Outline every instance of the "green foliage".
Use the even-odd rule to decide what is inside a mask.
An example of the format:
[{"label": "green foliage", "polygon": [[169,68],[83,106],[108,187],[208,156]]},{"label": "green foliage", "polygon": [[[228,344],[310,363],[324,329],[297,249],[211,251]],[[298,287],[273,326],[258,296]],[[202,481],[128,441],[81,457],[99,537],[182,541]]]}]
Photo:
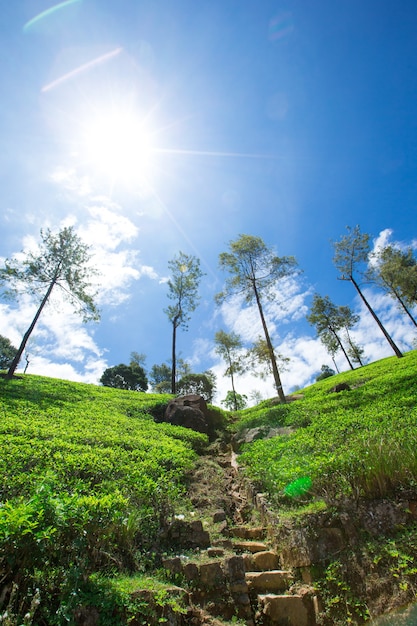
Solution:
[{"label": "green foliage", "polygon": [[[353,359],[361,364],[362,349],[357,346],[352,342],[349,331],[359,320],[359,316],[355,315],[348,306],[337,306],[330,300],[329,296],[323,297],[315,293],[310,313],[307,317],[307,321],[316,328],[317,334],[329,353],[332,357],[341,349],[352,370],[353,368],[348,356],[353,355]],[[341,332],[343,328],[347,337],[348,349],[346,350],[342,342],[342,337]]]},{"label": "green foliage", "polygon": [[398,358],[403,356],[399,349],[364,295],[357,281],[356,273],[366,277],[366,272],[364,266],[368,262],[370,249],[370,236],[366,233],[361,233],[359,225],[352,228],[347,226],[348,234],[333,244],[335,253],[333,259],[335,265],[339,272],[339,279],[350,281],[355,288],[362,301],[377,324],[389,344]]},{"label": "green foliage", "polygon": [[17,348],[13,346],[9,339],[1,335],[0,336],[0,370],[9,368],[12,361],[14,357],[17,352]]},{"label": "green foliage", "polygon": [[325,364],[321,366],[321,372],[316,378],[316,382],[335,375],[336,372],[331,368],[329,366]]},{"label": "green foliage", "polygon": [[168,264],[171,274],[168,283],[168,297],[173,303],[164,310],[168,318],[172,325],[172,357],[171,380],[171,392],[176,393],[176,334],[178,327],[187,330],[191,314],[197,308],[200,298],[198,292],[199,285],[202,277],[204,275],[200,267],[200,260],[194,256],[179,252]]},{"label": "green foliage", "polygon": [[365,602],[356,591],[344,565],[340,560],[335,560],[326,567],[322,581],[318,585],[321,591],[321,595],[325,606],[325,610],[321,616],[325,624],[330,624],[334,626],[358,625],[369,619],[369,611]]},{"label": "green foliage", "polygon": [[49,300],[56,287],[60,288],[65,294],[65,298],[82,317],[84,321],[100,319],[99,312],[94,302],[96,294],[92,292],[91,278],[96,272],[91,266],[91,256],[89,250],[89,246],[83,243],[72,227],[65,227],[54,235],[49,229],[45,231],[41,230],[41,243],[36,252],[29,251],[13,259],[6,259],[4,268],[0,268],[0,284],[4,289],[5,297],[15,297],[20,293],[28,293],[40,299],[37,311],[9,367],[8,377],[11,378],[19,362],[29,338],[34,329],[42,310]]},{"label": "green foliage", "polygon": [[[328,563],[316,580],[316,584],[321,596],[324,608],[320,616],[320,623],[329,626],[351,624],[361,624],[372,616],[366,602],[367,596],[372,598],[373,587],[376,583],[377,591],[383,589],[386,598],[395,598],[397,603],[405,605],[415,601],[415,591],[417,583],[417,559],[416,524],[405,527],[400,527],[394,533],[387,535],[381,534],[371,539],[364,534],[359,540],[355,548],[349,548],[340,553],[337,560]],[[403,621],[399,617],[399,623]]]},{"label": "green foliage", "polygon": [[40,603],[36,610],[42,617],[38,623],[59,624],[66,622],[76,600],[71,594],[84,587],[90,575],[96,572],[128,572],[141,568],[141,553],[151,549],[160,531],[184,493],[186,476],[194,465],[195,453],[207,440],[205,436],[188,429],[155,423],[150,412],[152,406],[161,404],[164,396],[119,390],[28,375],[14,380],[0,379],[0,502],[0,568],[4,585],[17,585],[15,600],[6,594],[2,610],[12,602],[11,609],[20,616],[20,626],[38,588]]},{"label": "green foliage", "polygon": [[199,302],[198,287],[203,274],[200,268],[200,262],[198,258],[194,256],[179,252],[168,264],[171,274],[168,284],[168,298],[174,302],[165,311],[169,319],[174,326],[186,329],[191,314],[195,309]]},{"label": "green foliage", "polygon": [[220,402],[229,410],[232,411],[236,411],[244,409],[247,405],[247,396],[243,394],[243,395],[237,393],[230,390],[226,393],[226,398]]},{"label": "green foliage", "polygon": [[224,252],[219,255],[219,262],[220,268],[228,272],[229,276],[226,281],[224,291],[217,294],[215,298],[217,302],[221,303],[231,296],[239,295],[243,297],[248,305],[255,303],[259,312],[272,371],[276,388],[281,401],[285,403],[285,398],[273,348],[263,309],[263,302],[276,300],[280,281],[296,276],[299,272],[296,260],[293,256],[278,257],[270,247],[269,249],[261,238],[242,234],[234,241],[229,242],[229,252]]},{"label": "green foliage", "polygon": [[374,261],[368,274],[368,277],[373,280],[392,297],[409,305],[414,305],[417,301],[417,261],[414,256],[412,248],[403,251],[398,248],[391,246],[387,246],[372,255]]},{"label": "green foliage", "polygon": [[160,365],[154,364],[151,369],[149,373],[149,379],[152,386],[153,391],[157,393],[171,393],[171,369],[165,362]]},{"label": "green foliage", "polygon": [[[264,380],[270,375],[273,374],[271,359],[267,341],[263,338],[260,335],[257,340],[250,348],[247,353],[247,357],[251,363],[252,367],[255,368],[260,366],[261,369],[253,370],[254,375]],[[274,356],[275,360],[279,365],[280,372],[287,371],[290,358],[278,353],[273,349]]]},{"label": "green foliage", "polygon": [[177,395],[197,394],[202,396],[207,402],[211,402],[216,388],[216,381],[214,373],[210,370],[209,370],[201,374],[193,374],[191,373],[184,376],[177,382],[176,389]]},{"label": "green foliage", "polygon": [[[286,495],[286,487],[305,476],[311,480],[311,488],[301,499],[303,503],[317,497],[332,505],[344,498],[376,498],[404,492],[417,492],[417,436],[415,425],[417,414],[417,384],[414,373],[417,365],[417,352],[410,352],[401,361],[392,357],[356,370],[327,378],[302,391],[301,398],[284,406],[271,406],[271,402],[264,402],[257,406],[240,412],[240,419],[235,428],[239,430],[247,427],[286,426],[294,430],[288,435],[264,440],[260,439],[246,446],[240,460],[249,476],[258,482],[275,503],[290,503],[294,500]],[[329,394],[330,389],[339,382],[347,382],[352,390]]]},{"label": "green foliage", "polygon": [[130,365],[121,364],[106,369],[100,379],[100,381],[104,386],[128,390],[135,391],[146,391],[148,387],[148,383],[145,371],[143,367],[135,362],[131,362]]}]

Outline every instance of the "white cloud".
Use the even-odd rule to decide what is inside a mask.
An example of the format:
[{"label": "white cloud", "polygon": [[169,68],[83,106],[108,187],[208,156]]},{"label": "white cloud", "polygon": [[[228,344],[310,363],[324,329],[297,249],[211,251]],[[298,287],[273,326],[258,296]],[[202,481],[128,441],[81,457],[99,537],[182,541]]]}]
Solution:
[{"label": "white cloud", "polygon": [[92,191],[90,181],[87,176],[79,176],[75,169],[76,168],[66,168],[58,165],[50,175],[51,180],[66,190],[79,196],[84,197],[90,195]]},{"label": "white cloud", "polygon": [[[75,215],[68,215],[61,220],[61,225],[74,225],[78,233],[90,246],[93,254],[92,265],[98,269],[99,276],[92,278],[98,288],[97,305],[102,306],[116,306],[130,298],[129,287],[132,282],[144,277],[154,280],[159,279],[156,271],[150,265],[141,265],[139,261],[139,251],[128,245],[138,236],[138,228],[127,217],[121,214],[119,206],[102,198],[87,208],[88,219],[86,223],[79,224]],[[52,297],[42,313],[28,343],[26,352],[30,354],[30,372],[92,382],[96,382],[107,365],[98,346],[93,339],[94,327],[84,325],[81,319],[74,311],[68,300],[59,289],[55,288]],[[26,294],[20,294],[15,303],[0,305],[0,327],[8,330],[2,333],[18,347],[37,310],[37,304]],[[23,249],[36,251],[40,240],[30,235],[23,238]],[[12,256],[22,259],[26,255],[18,253]],[[21,362],[20,369],[26,364]]]}]

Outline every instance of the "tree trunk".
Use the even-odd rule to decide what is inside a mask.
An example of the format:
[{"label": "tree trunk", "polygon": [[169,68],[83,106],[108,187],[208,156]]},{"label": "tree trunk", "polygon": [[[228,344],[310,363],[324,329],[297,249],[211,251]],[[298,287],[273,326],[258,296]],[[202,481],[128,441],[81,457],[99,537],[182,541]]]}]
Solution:
[{"label": "tree trunk", "polygon": [[329,329],[333,334],[348,363],[351,369],[353,370],[354,368],[348,356],[347,352],[346,352],[342,343],[339,337],[332,327],[330,326],[329,325]]},{"label": "tree trunk", "polygon": [[230,373],[231,379],[232,389],[234,401],[235,411],[239,410],[238,409],[237,404],[236,390],[235,389],[233,372],[232,365],[230,362],[230,369],[231,375]]},{"label": "tree trunk", "polygon": [[171,379],[171,393],[174,394],[176,393],[176,335],[178,316],[175,316],[173,320],[173,326],[172,349],[172,358]]},{"label": "tree trunk", "polygon": [[351,274],[350,279],[368,310],[378,325],[383,334],[396,355],[399,358],[403,357],[403,355],[377,316],[363,294],[359,286]]},{"label": "tree trunk", "polygon": [[46,293],[35,315],[33,320],[28,329],[24,335],[22,341],[18,350],[10,366],[5,379],[10,379],[12,378],[20,360],[30,336],[33,331],[41,313],[44,307],[47,302],[52,290],[56,283],[56,276],[50,284]]},{"label": "tree trunk", "polygon": [[273,347],[272,345],[264,316],[263,311],[262,305],[260,299],[255,283],[253,283],[253,287],[259,311],[264,332],[269,354],[270,356],[275,385],[279,398],[282,403],[285,403],[286,401],[285,395],[283,390],[279,372],[277,365]]},{"label": "tree trunk", "polygon": [[408,316],[413,324],[417,327],[417,323],[415,319],[404,302],[399,294],[393,289],[392,288],[392,292],[399,302],[401,307]]}]

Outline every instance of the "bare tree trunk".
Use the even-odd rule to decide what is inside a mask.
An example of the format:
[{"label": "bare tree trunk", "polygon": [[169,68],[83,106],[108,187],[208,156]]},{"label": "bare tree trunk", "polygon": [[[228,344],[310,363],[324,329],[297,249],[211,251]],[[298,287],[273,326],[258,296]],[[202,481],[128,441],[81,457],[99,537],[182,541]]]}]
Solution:
[{"label": "bare tree trunk", "polygon": [[237,404],[236,390],[235,389],[233,372],[232,365],[231,361],[229,359],[230,374],[231,378],[232,390],[233,394],[235,411],[239,410],[238,409]]},{"label": "bare tree trunk", "polygon": [[52,290],[56,283],[56,277],[51,282],[45,295],[42,300],[33,320],[28,329],[24,335],[22,341],[18,350],[10,366],[5,379],[10,379],[12,378],[20,360],[30,336],[33,331],[41,313],[43,309],[47,302]]},{"label": "bare tree trunk", "polygon": [[286,401],[285,395],[283,390],[279,372],[277,365],[274,351],[267,327],[263,312],[263,310],[259,295],[255,283],[253,283],[253,286],[257,304],[261,319],[269,354],[270,355],[271,363],[275,384],[279,399],[283,403],[287,402]]},{"label": "bare tree trunk", "polygon": [[407,314],[413,324],[417,327],[417,323],[415,319],[412,315],[410,311],[398,293],[394,290],[392,290],[392,292],[395,296],[396,297],[405,313]]},{"label": "bare tree trunk", "polygon": [[359,286],[351,274],[350,279],[368,310],[378,325],[383,334],[396,355],[399,358],[403,357],[403,355],[377,316],[363,294]]},{"label": "bare tree trunk", "polygon": [[354,368],[348,356],[347,352],[346,352],[342,343],[339,337],[332,327],[329,326],[330,331],[332,332],[336,340],[346,359],[347,360],[350,367],[353,371]]},{"label": "bare tree trunk", "polygon": [[174,394],[176,393],[176,332],[177,328],[178,314],[173,320],[172,324],[173,324],[172,350],[172,358],[171,379],[171,393]]}]

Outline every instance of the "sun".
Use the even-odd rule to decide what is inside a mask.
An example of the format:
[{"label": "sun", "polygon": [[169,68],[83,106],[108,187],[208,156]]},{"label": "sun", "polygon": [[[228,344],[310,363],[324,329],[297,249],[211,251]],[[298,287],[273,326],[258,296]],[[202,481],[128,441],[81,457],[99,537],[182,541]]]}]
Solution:
[{"label": "sun", "polygon": [[145,119],[134,113],[120,109],[115,111],[104,111],[94,116],[85,127],[83,135],[82,148],[83,156],[88,168],[98,175],[104,177],[113,184],[143,185],[150,185],[153,176],[155,151],[152,138],[152,133]]}]

